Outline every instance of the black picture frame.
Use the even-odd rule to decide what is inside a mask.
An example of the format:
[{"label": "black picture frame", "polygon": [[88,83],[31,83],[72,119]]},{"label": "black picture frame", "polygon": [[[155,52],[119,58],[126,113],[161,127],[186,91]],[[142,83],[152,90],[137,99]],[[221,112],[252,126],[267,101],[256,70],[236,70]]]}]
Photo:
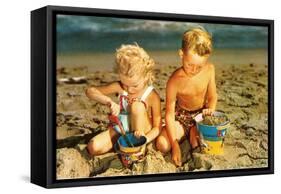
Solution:
[{"label": "black picture frame", "polygon": [[[237,176],[267,174],[274,174],[274,81],[274,20],[268,20],[209,16],[196,15],[192,15],[130,11],[71,7],[51,6],[47,6],[31,12],[31,182],[38,185],[48,188],[66,187],[96,185],[159,181],[190,179]],[[56,83],[56,35],[55,18],[56,14],[70,14],[92,16],[104,16],[141,19],[180,21],[207,22],[217,24],[232,24],[247,25],[264,26],[268,27],[268,125],[268,168],[263,168],[228,170],[201,172],[143,175],[116,177],[105,177],[64,180],[56,180]]]}]

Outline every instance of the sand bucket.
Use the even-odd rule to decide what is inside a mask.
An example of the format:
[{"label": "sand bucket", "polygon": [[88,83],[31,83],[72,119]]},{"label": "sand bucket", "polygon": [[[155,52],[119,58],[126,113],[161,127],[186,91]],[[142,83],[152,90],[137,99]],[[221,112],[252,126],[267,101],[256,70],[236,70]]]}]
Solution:
[{"label": "sand bucket", "polygon": [[[208,154],[218,155],[222,155],[224,152],[223,145],[226,132],[229,126],[229,120],[226,121],[218,125],[207,125],[202,123],[203,119],[203,114],[201,113],[194,118],[196,122],[197,128],[200,134],[202,142],[204,145],[203,151]],[[215,111],[212,116],[219,117],[225,116],[225,114],[221,112]]]},{"label": "sand bucket", "polygon": [[145,155],[146,145],[147,140],[146,137],[142,136],[139,138],[136,137],[132,134],[134,133],[127,133],[126,135],[127,137],[134,146],[135,147],[131,147],[128,145],[128,141],[127,141],[124,136],[120,136],[115,145],[115,149],[116,151],[120,156],[122,162],[125,167],[130,167],[133,163],[137,162],[142,161]]}]

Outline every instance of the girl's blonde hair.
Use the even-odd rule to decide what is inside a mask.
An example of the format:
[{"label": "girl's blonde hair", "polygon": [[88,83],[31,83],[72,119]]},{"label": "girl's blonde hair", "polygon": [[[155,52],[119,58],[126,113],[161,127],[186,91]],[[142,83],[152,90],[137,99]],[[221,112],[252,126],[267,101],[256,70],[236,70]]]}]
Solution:
[{"label": "girl's blonde hair", "polygon": [[212,38],[210,34],[202,27],[195,27],[197,28],[193,28],[187,31],[183,34],[182,43],[182,47],[183,51],[191,50],[195,52],[197,54],[201,56],[205,56],[211,54],[212,50]]},{"label": "girl's blonde hair", "polygon": [[137,44],[133,45],[128,44],[130,45],[121,45],[121,47],[116,50],[116,58],[117,72],[126,76],[131,77],[135,75],[140,75],[144,77],[149,85],[153,83],[154,79],[155,79],[153,73],[153,68],[155,64],[154,60],[151,58],[149,56],[144,49],[140,47]]}]

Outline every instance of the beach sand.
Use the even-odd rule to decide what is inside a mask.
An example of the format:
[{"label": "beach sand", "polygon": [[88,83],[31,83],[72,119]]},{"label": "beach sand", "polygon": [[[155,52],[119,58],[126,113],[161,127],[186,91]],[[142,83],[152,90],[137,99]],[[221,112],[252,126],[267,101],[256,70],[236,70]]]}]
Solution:
[{"label": "beach sand", "polygon": [[[231,121],[224,143],[224,155],[217,156],[197,153],[191,159],[189,143],[185,140],[181,143],[183,162],[183,167],[176,167],[171,160],[171,154],[162,155],[152,143],[147,145],[147,152],[144,161],[134,164],[131,169],[124,168],[117,155],[114,151],[95,157],[89,156],[85,148],[89,140],[102,131],[107,129],[109,108],[88,99],[85,95],[84,90],[91,85],[98,85],[105,84],[119,79],[112,69],[114,62],[114,55],[107,54],[62,55],[57,58],[57,79],[78,77],[83,76],[83,80],[77,83],[73,82],[57,82],[57,179],[80,178],[102,176],[114,176],[180,172],[187,171],[200,171],[268,167],[268,105],[267,58],[266,51],[261,49],[251,50],[216,50],[211,59],[216,67],[216,80],[218,96],[217,110],[223,110]],[[175,69],[179,67],[179,60],[176,52],[161,52],[150,53],[157,63],[155,70],[156,80],[154,85],[161,97],[162,115],[164,119],[165,112],[165,87],[167,79]],[[116,95],[112,98],[117,100]]]}]

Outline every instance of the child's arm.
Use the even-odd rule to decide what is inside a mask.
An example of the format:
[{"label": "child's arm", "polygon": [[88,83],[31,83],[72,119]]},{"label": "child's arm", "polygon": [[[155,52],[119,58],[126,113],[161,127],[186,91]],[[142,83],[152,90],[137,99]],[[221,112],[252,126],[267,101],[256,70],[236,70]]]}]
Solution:
[{"label": "child's arm", "polygon": [[166,116],[165,114],[166,127],[169,137],[171,144],[176,140],[176,136],[175,121],[175,113],[176,97],[176,93],[177,93],[175,85],[173,84],[171,79],[170,79],[167,84],[166,91]]},{"label": "child's arm", "polygon": [[211,77],[208,85],[207,94],[207,98],[208,104],[207,109],[205,109],[203,110],[203,114],[208,115],[210,115],[215,111],[217,102],[217,94],[216,90],[215,75],[215,68],[213,64],[210,65],[210,69]]},{"label": "child's arm", "polygon": [[158,94],[156,92],[154,96],[153,94],[152,103],[152,127],[151,131],[147,134],[147,142],[151,142],[153,140],[160,134],[162,126],[161,115],[161,107],[160,98]]},{"label": "child's arm", "polygon": [[171,78],[170,78],[167,84],[166,91],[166,117],[165,115],[166,127],[167,132],[172,148],[172,158],[175,163],[177,166],[181,166],[181,151],[178,142],[176,138],[175,116],[175,111],[176,99],[177,89],[175,81]]},{"label": "child's arm", "polygon": [[99,86],[91,87],[87,88],[85,92],[87,97],[93,100],[95,100],[102,104],[110,106],[110,107],[112,114],[116,115],[120,114],[119,113],[120,108],[119,105],[112,101],[112,99],[108,96],[107,95],[115,93],[119,93],[122,89],[119,83],[120,82],[113,82],[113,83],[103,86]]}]

